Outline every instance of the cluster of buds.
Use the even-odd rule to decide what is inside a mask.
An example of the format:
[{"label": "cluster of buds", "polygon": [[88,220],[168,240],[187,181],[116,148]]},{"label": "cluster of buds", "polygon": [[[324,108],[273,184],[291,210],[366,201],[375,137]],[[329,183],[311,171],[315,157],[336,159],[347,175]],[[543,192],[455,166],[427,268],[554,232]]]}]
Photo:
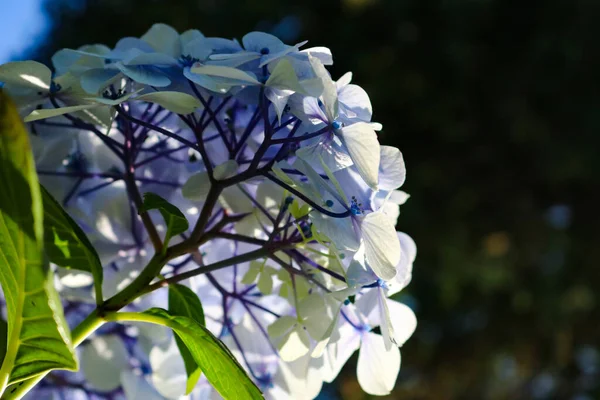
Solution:
[{"label": "cluster of buds", "polygon": [[[97,44],[58,51],[52,58],[54,70],[31,60],[0,65],[0,79],[27,121],[40,181],[80,225],[96,249],[104,267],[103,293],[113,296],[140,275],[169,232],[156,210],[142,213],[144,193],[153,193],[181,211],[190,226],[170,239],[171,246],[198,237],[194,250],[172,258],[154,279],[153,290],[123,308],[132,312],[167,305],[166,285],[179,283],[187,286],[200,298],[207,328],[226,345],[268,399],[312,399],[318,395],[324,382],[332,382],[351,355],[358,350],[357,380],[367,393],[384,396],[393,389],[400,367],[400,348],[416,329],[416,318],[409,307],[389,298],[408,285],[417,248],[408,235],[395,231],[400,206],[409,196],[399,189],[405,181],[405,165],[399,149],[379,144],[377,133],[383,126],[371,121],[372,107],[366,91],[351,82],[351,72],[334,81],[325,67],[333,63],[330,50],[324,47],[303,48],[306,42],[291,46],[266,33],[250,32],[239,41],[205,36],[195,29],[180,34],[168,25],[156,24],[140,38],[126,37],[113,48]],[[54,372],[36,388],[37,395],[69,399],[97,398],[208,399],[215,394],[203,375],[192,388],[186,387],[186,369],[171,331],[142,324],[123,327],[108,323],[79,347],[80,372]],[[70,326],[80,322],[95,305],[92,274],[57,268],[57,282]]]}]

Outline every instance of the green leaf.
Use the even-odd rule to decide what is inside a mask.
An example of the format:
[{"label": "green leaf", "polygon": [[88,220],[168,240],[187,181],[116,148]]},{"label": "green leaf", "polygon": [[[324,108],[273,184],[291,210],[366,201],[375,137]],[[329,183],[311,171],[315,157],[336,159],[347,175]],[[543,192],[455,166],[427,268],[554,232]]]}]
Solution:
[{"label": "green leaf", "polygon": [[[191,289],[186,286],[178,284],[173,284],[169,286],[168,297],[169,314],[176,316],[182,316],[190,318],[199,324],[205,327],[205,319],[202,305],[199,298]],[[175,333],[175,339],[184,363],[188,377],[186,385],[186,395],[190,393],[194,388],[201,374],[201,370],[187,347],[179,336]]]},{"label": "green leaf", "polygon": [[96,303],[101,304],[103,300],[102,291],[103,271],[101,262],[96,251],[83,231],[77,224],[42,185],[41,189],[44,211],[44,239],[45,249],[50,261],[64,268],[81,270],[89,272],[93,274],[96,293]]},{"label": "green leaf", "polygon": [[155,103],[168,110],[178,114],[188,114],[192,113],[197,109],[202,106],[201,102],[196,98],[188,94],[179,92],[169,91],[148,93],[137,97],[133,100],[137,100]]},{"label": "green leaf", "polygon": [[0,180],[2,187],[0,198],[0,279],[7,305],[7,349],[0,371],[0,395],[7,386],[53,369],[77,370],[77,363],[68,328],[65,321],[60,300],[53,285],[53,279],[43,255],[43,211],[42,198],[27,134],[11,101],[0,90]]},{"label": "green leaf", "polygon": [[166,310],[154,308],[141,313],[118,313],[106,315],[107,320],[120,321],[138,321],[162,325],[171,328],[181,339],[185,344],[207,379],[225,400],[244,400],[263,399],[262,394],[224,344],[218,339],[206,328],[190,318],[170,315]]},{"label": "green leaf", "polygon": [[1,365],[4,359],[6,353],[7,347],[7,342],[8,340],[7,333],[8,326],[6,322],[2,319],[0,319],[0,365]]},{"label": "green leaf", "polygon": [[153,193],[145,193],[143,199],[143,204],[139,212],[147,212],[148,210],[157,209],[159,210],[167,226],[167,230],[164,241],[164,247],[166,250],[170,238],[185,232],[189,227],[188,221],[183,213],[176,207],[163,198]]}]

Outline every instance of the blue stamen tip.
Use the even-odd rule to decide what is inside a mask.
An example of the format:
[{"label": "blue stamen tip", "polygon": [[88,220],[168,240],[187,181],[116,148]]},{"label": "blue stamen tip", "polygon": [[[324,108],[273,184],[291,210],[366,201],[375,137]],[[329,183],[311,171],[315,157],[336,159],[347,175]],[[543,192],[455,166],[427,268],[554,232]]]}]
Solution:
[{"label": "blue stamen tip", "polygon": [[341,122],[336,120],[332,123],[332,127],[337,130],[338,128],[339,130],[342,126],[342,123]]}]

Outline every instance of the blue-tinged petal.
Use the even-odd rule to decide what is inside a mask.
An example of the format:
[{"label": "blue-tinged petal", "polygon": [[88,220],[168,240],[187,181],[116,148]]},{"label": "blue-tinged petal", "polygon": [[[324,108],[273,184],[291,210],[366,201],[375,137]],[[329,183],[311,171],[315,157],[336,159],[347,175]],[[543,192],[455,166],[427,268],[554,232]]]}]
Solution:
[{"label": "blue-tinged petal", "polygon": [[396,267],[397,273],[395,278],[387,283],[389,289],[388,294],[390,296],[399,292],[410,283],[412,276],[413,263],[416,257],[417,249],[414,240],[406,234],[402,232],[397,232],[401,248],[401,258]]},{"label": "blue-tinged petal", "polygon": [[242,65],[246,63],[260,58],[260,54],[255,52],[241,51],[236,53],[220,54],[212,54],[209,58],[211,63],[215,65],[220,65],[232,67],[237,67]]},{"label": "blue-tinged petal", "polygon": [[117,68],[125,75],[138,83],[159,87],[165,87],[171,84],[171,80],[163,73],[150,66],[131,66],[125,65],[119,62],[120,63],[116,63]]},{"label": "blue-tinged petal", "polygon": [[404,183],[406,176],[406,172],[405,165],[402,154],[399,149],[391,146],[380,146],[381,156],[379,170],[379,188],[382,190],[393,190],[401,187]]},{"label": "blue-tinged petal", "polygon": [[311,213],[311,218],[318,231],[329,238],[339,249],[355,251],[359,248],[359,240],[350,217],[342,218],[333,218],[315,211]]},{"label": "blue-tinged petal", "polygon": [[348,119],[357,119],[366,122],[370,122],[372,115],[372,107],[368,94],[359,86],[350,84],[342,87],[337,93],[340,106],[340,113],[345,115]]},{"label": "blue-tinged petal", "polygon": [[295,94],[290,98],[289,103],[292,113],[301,120],[309,122],[316,125],[317,124],[328,123],[328,117],[319,105],[318,99],[312,97]]},{"label": "blue-tinged petal", "polygon": [[247,34],[242,38],[242,43],[245,50],[261,53],[261,50],[268,49],[269,53],[278,52],[285,49],[286,45],[282,41],[276,37],[272,35],[262,32],[255,31]]},{"label": "blue-tinged petal", "polygon": [[205,75],[195,74],[191,72],[189,67],[185,67],[183,71],[184,76],[191,81],[202,87],[217,93],[226,93],[233,86],[225,84],[218,78]]},{"label": "blue-tinged petal", "polygon": [[196,60],[204,61],[213,53],[213,49],[211,45],[208,40],[203,37],[199,37],[184,43],[182,53],[184,56],[188,56]]},{"label": "blue-tinged petal", "polygon": [[160,53],[141,53],[134,56],[123,61],[124,64],[132,66],[139,65],[160,65],[162,66],[177,65],[178,61],[174,58],[172,56]]},{"label": "blue-tinged petal", "polygon": [[117,79],[120,74],[119,70],[111,69],[92,69],[83,73],[81,77],[81,86],[84,91],[91,94],[98,94],[102,91]]},{"label": "blue-tinged petal", "polygon": [[209,43],[215,53],[233,53],[238,52],[243,50],[241,46],[237,40],[231,40],[222,38],[214,37],[206,38],[208,44]]},{"label": "blue-tinged petal", "polygon": [[115,54],[119,54],[123,52],[126,52],[132,49],[137,49],[147,53],[154,52],[153,47],[148,43],[141,39],[133,37],[126,37],[119,40],[115,46],[114,50]]},{"label": "blue-tinged petal", "polygon": [[97,44],[95,45],[88,45],[80,47],[78,50],[66,49],[62,49],[56,52],[52,57],[52,61],[57,75],[61,75],[69,71],[76,73],[80,73],[92,68],[103,68],[105,60],[104,57],[110,53],[110,48],[103,45]]},{"label": "blue-tinged petal", "polygon": [[180,35],[180,42],[181,44],[183,50],[187,44],[195,40],[204,38],[204,36],[199,30],[193,29],[191,29],[184,32]]}]

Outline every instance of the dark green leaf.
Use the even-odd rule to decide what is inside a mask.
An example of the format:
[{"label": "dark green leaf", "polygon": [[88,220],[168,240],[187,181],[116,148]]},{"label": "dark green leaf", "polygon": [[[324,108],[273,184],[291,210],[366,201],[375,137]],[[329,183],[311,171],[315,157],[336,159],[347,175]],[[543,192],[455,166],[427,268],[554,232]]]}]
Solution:
[{"label": "dark green leaf", "polygon": [[45,249],[50,261],[62,267],[91,272],[94,278],[94,283],[96,291],[96,299],[99,304],[103,301],[102,294],[103,269],[98,255],[91,243],[81,228],[77,224],[42,185],[41,189],[44,211],[44,239]]},{"label": "dark green leaf", "polygon": [[[202,305],[199,298],[191,289],[186,286],[178,284],[169,285],[168,299],[169,313],[174,316],[182,316],[190,318],[199,324],[205,327],[205,320]],[[186,395],[192,391],[201,375],[201,370],[187,347],[178,335],[175,333],[175,339],[181,355],[184,361],[186,372],[188,377],[186,387]]]},{"label": "dark green leaf", "polygon": [[53,369],[77,370],[77,362],[63,313],[62,306],[54,287],[48,264],[43,255],[43,208],[41,195],[27,133],[12,102],[0,90],[0,180],[2,187],[0,198],[0,280],[6,301],[7,311],[7,347],[0,373],[0,394],[11,384]]},{"label": "dark green leaf", "polygon": [[139,212],[144,212],[155,209],[159,210],[167,226],[167,230],[164,241],[165,241],[164,246],[166,248],[170,239],[175,236],[185,232],[189,226],[188,222],[184,214],[176,207],[163,198],[153,193],[145,193],[143,197],[143,205]]},{"label": "dark green leaf", "polygon": [[190,318],[170,315],[167,311],[156,308],[143,312],[143,317],[139,319],[169,327],[178,335],[185,344],[207,379],[225,400],[244,400],[263,399],[262,394],[224,344],[206,328]]}]

